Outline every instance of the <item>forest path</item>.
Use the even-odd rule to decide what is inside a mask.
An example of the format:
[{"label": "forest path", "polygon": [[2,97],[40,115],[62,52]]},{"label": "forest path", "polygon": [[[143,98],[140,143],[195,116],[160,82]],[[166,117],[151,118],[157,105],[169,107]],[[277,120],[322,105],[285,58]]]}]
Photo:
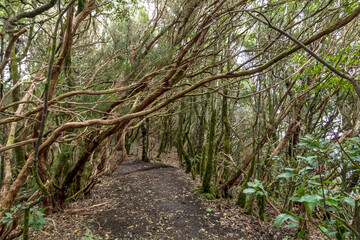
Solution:
[{"label": "forest path", "polygon": [[46,227],[45,231],[40,231],[37,239],[166,239],[282,239],[290,236],[291,232],[287,229],[275,229],[270,223],[260,222],[257,218],[248,216],[238,212],[226,213],[216,210],[215,206],[198,195],[189,192],[197,186],[182,170],[172,166],[159,163],[146,163],[133,159],[129,159],[121,165],[111,177],[104,177],[101,182],[94,189],[90,197],[78,202],[71,204],[65,212],[53,216]]}]

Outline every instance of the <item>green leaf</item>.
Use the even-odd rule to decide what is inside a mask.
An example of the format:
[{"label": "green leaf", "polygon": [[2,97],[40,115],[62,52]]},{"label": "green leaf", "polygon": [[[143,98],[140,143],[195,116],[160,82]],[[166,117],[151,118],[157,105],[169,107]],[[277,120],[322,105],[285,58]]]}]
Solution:
[{"label": "green leaf", "polygon": [[303,169],[299,170],[299,174],[303,174],[305,172],[309,170],[313,170],[313,168],[308,166],[309,167],[301,168]]},{"label": "green leaf", "polygon": [[212,209],[208,208],[206,208],[206,212],[210,213],[211,211],[212,213]]},{"label": "green leaf", "polygon": [[293,196],[289,198],[289,200],[294,201],[295,201],[295,202],[299,200],[301,198],[294,196]]},{"label": "green leaf", "polygon": [[350,148],[352,149],[347,149],[346,152],[350,154],[359,154],[360,153],[360,149],[358,148]]},{"label": "green leaf", "polygon": [[335,212],[338,211],[338,208],[333,206],[329,206],[328,208],[327,206],[327,210],[331,212]]},{"label": "green leaf", "polygon": [[286,172],[284,173],[283,173],[279,175],[276,177],[277,179],[280,178],[290,178],[294,176],[296,176],[296,174],[290,172]]},{"label": "green leaf", "polygon": [[[43,213],[49,208],[47,207],[45,207],[41,209],[40,212]],[[44,213],[43,215],[45,215]]]},{"label": "green leaf", "polygon": [[308,183],[315,186],[321,186],[321,184],[315,181],[311,180],[309,180]]},{"label": "green leaf", "polygon": [[13,221],[14,220],[11,220],[7,222],[6,227],[8,228],[11,224]]},{"label": "green leaf", "polygon": [[318,202],[316,201],[314,202],[306,202],[304,203],[305,207],[307,210],[312,212],[315,208]]},{"label": "green leaf", "polygon": [[337,206],[338,205],[338,201],[335,199],[330,197],[325,200],[325,201],[327,205],[332,206]]},{"label": "green leaf", "polygon": [[285,226],[285,228],[298,228],[299,226],[300,225],[296,222],[291,222],[291,223]]},{"label": "green leaf", "polygon": [[274,225],[276,228],[280,227],[281,224],[285,221],[289,219],[294,221],[295,220],[296,220],[293,216],[285,213],[286,214],[282,214],[278,215],[276,219],[275,220]]},{"label": "green leaf", "polygon": [[358,137],[353,137],[355,138],[350,138],[350,140],[355,142],[360,143],[360,138]]},{"label": "green leaf", "polygon": [[250,187],[254,187],[252,186],[257,185],[253,182],[249,182],[246,184]]},{"label": "green leaf", "polygon": [[334,182],[327,180],[322,183],[327,184],[336,185]]},{"label": "green leaf", "polygon": [[330,236],[333,236],[337,234],[335,233],[339,233],[335,230],[327,230],[327,234]]},{"label": "green leaf", "polygon": [[305,195],[301,197],[298,201],[299,202],[307,202],[309,203],[316,202],[322,199],[323,198],[319,195]]},{"label": "green leaf", "polygon": [[355,207],[355,200],[351,198],[347,197],[345,197],[341,200],[344,202],[350,205],[350,206]]},{"label": "green leaf", "polygon": [[251,188],[246,188],[248,189],[244,189],[243,192],[245,194],[251,194],[256,192],[256,190]]},{"label": "green leaf", "polygon": [[284,168],[284,170],[289,171],[295,171],[295,169],[293,168]]},{"label": "green leaf", "polygon": [[305,234],[305,230],[300,230],[297,235],[297,238],[300,239],[301,239],[304,234]]}]

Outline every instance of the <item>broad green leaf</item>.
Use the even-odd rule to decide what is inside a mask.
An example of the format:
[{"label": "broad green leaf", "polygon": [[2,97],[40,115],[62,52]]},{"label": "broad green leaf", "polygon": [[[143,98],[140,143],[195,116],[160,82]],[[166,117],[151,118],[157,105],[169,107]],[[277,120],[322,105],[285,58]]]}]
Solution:
[{"label": "broad green leaf", "polygon": [[244,189],[243,192],[245,194],[251,194],[256,192],[256,190],[251,188],[246,188],[248,189]]},{"label": "broad green leaf", "polygon": [[360,153],[360,149],[358,148],[350,148],[352,149],[347,149],[346,152],[350,155],[355,154],[359,154]]},{"label": "broad green leaf", "polygon": [[305,234],[305,231],[304,230],[300,230],[297,235],[297,238],[300,239],[301,239],[304,234]]},{"label": "broad green leaf", "polygon": [[291,223],[285,226],[285,228],[298,228],[299,226],[300,225],[296,222],[291,222]]},{"label": "broad green leaf", "polygon": [[336,185],[334,182],[327,180],[323,182],[325,183],[323,184],[327,184]]},{"label": "broad green leaf", "polygon": [[338,201],[335,199],[330,197],[326,199],[325,202],[327,205],[332,206],[337,206],[338,205]]},{"label": "broad green leaf", "polygon": [[350,140],[355,142],[360,143],[360,138],[358,137],[353,137],[355,138],[350,138]]},{"label": "broad green leaf", "polygon": [[276,219],[275,220],[274,225],[276,228],[280,227],[281,224],[285,221],[289,219],[293,220],[294,222],[295,218],[293,216],[285,213],[286,214],[282,214],[278,215]]},{"label": "broad green leaf", "polygon": [[283,173],[277,176],[276,178],[290,178],[294,176],[296,176],[296,174],[290,172],[286,172],[284,173]]},{"label": "broad green leaf", "polygon": [[300,168],[299,174],[301,174],[309,170],[313,170],[313,168],[309,166],[301,169]]},{"label": "broad green leaf", "polygon": [[332,212],[338,211],[338,208],[334,206],[331,206],[327,207],[327,210],[331,212]]},{"label": "broad green leaf", "polygon": [[250,187],[254,187],[252,186],[257,185],[253,182],[249,182],[246,184]]},{"label": "broad green leaf", "polygon": [[329,236],[333,236],[336,235],[337,231],[335,230],[331,230],[327,231],[327,233]]},{"label": "broad green leaf", "polygon": [[11,220],[7,222],[6,227],[9,227],[13,221],[14,220]]},{"label": "broad green leaf", "polygon": [[289,200],[293,201],[297,201],[301,198],[293,196],[289,198]]},{"label": "broad green leaf", "polygon": [[315,181],[311,180],[309,180],[308,183],[316,186],[321,186],[321,184]]},{"label": "broad green leaf", "polygon": [[347,197],[345,197],[341,200],[353,207],[355,207],[355,200],[351,198]]},{"label": "broad green leaf", "polygon": [[305,195],[301,197],[298,201],[299,202],[308,202],[308,203],[312,202],[316,202],[322,199],[323,198],[319,195]]},{"label": "broad green leaf", "polygon": [[295,169],[293,168],[284,168],[284,170],[291,171],[295,171]]},{"label": "broad green leaf", "polygon": [[318,202],[319,201],[316,201],[312,202],[304,202],[305,207],[307,210],[312,212],[315,208]]}]

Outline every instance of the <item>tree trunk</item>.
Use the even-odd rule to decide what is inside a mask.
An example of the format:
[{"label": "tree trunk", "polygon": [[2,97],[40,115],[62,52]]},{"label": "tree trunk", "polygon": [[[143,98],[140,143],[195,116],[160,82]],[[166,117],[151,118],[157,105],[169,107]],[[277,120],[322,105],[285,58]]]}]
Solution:
[{"label": "tree trunk", "polygon": [[150,162],[150,160],[148,156],[149,141],[148,140],[148,130],[149,120],[147,117],[144,124],[143,122],[141,125],[142,141],[142,161],[146,162]]},{"label": "tree trunk", "polygon": [[205,193],[212,193],[211,188],[211,181],[214,169],[214,147],[216,128],[216,123],[217,113],[216,109],[213,107],[212,111],[209,128],[208,151],[207,159],[202,184],[202,191]]}]

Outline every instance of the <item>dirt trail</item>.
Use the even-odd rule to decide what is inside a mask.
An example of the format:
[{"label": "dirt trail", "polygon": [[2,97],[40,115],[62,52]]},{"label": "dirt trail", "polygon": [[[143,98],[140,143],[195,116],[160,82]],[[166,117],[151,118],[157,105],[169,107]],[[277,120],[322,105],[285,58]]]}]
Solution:
[{"label": "dirt trail", "polygon": [[45,230],[37,233],[37,239],[178,239],[281,239],[292,236],[288,229],[276,229],[272,227],[271,223],[261,222],[256,218],[245,215],[238,209],[225,209],[218,211],[214,205],[197,194],[189,192],[196,187],[194,182],[178,168],[158,163],[145,163],[138,160],[129,160],[121,165],[112,177],[105,177],[95,188],[90,196],[82,201],[71,204],[65,212],[53,216]]}]

